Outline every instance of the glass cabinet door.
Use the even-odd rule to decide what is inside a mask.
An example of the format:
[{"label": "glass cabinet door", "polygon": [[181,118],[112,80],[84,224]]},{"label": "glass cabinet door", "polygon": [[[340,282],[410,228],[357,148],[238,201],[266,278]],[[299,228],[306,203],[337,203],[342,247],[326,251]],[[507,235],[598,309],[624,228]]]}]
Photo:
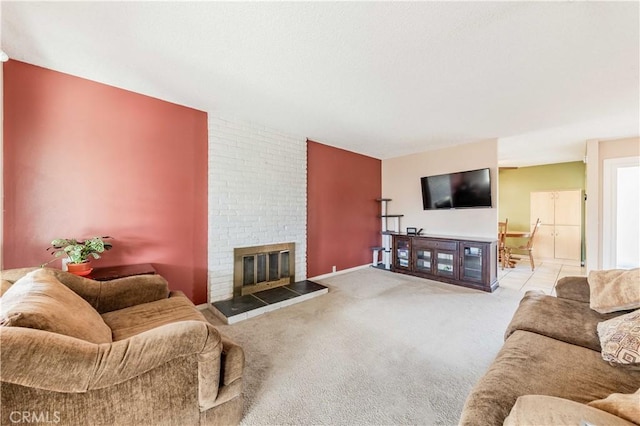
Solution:
[{"label": "glass cabinet door", "polygon": [[410,264],[410,245],[408,240],[402,240],[398,239],[396,243],[396,253],[397,265],[394,266],[405,268],[409,268]]},{"label": "glass cabinet door", "polygon": [[463,254],[462,265],[462,279],[477,281],[481,282],[483,278],[483,247],[464,244],[462,247]]},{"label": "glass cabinet door", "polygon": [[416,256],[415,263],[415,270],[421,272],[428,273],[432,273],[432,250],[428,249],[415,249]]},{"label": "glass cabinet door", "polygon": [[438,275],[450,277],[455,277],[455,270],[454,253],[448,252],[444,252],[438,251],[436,258],[436,272]]}]

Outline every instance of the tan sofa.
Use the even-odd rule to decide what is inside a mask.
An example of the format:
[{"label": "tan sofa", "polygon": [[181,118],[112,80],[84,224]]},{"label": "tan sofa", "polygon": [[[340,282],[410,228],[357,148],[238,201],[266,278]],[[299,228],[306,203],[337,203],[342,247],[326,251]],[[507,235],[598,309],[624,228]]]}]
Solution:
[{"label": "tan sofa", "polygon": [[[459,425],[472,426],[502,425],[506,418],[511,418],[504,424],[579,424],[586,417],[585,410],[600,411],[584,404],[606,398],[613,393],[634,394],[640,387],[640,370],[611,365],[602,359],[600,343],[596,328],[598,323],[626,313],[622,312],[602,314],[590,309],[589,300],[590,294],[587,279],[583,277],[567,277],[559,280],[556,289],[557,297],[545,295],[541,292],[531,291],[526,293],[505,333],[505,343],[485,375],[479,380],[466,400]],[[593,417],[593,424],[633,424],[614,416],[605,420],[599,417]],[[517,400],[520,413],[509,415]],[[529,416],[527,421],[513,420]],[[521,416],[523,410],[529,411]],[[594,414],[608,415],[602,412]]]},{"label": "tan sofa", "polygon": [[2,271],[2,287],[0,340],[1,350],[1,424],[47,422],[59,424],[183,425],[214,424],[226,425],[239,423],[243,410],[242,382],[244,355],[242,348],[222,336],[181,292],[169,292],[166,280],[158,275],[129,277],[107,282],[98,282],[53,269],[18,269]]}]

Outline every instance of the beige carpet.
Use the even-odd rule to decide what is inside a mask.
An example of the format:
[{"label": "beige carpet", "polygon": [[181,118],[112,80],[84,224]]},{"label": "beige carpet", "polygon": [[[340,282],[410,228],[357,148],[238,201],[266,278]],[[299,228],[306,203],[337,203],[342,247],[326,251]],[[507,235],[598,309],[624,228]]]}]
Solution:
[{"label": "beige carpet", "polygon": [[523,294],[511,289],[499,289],[493,294],[368,268],[318,281],[331,289],[328,294],[232,325],[219,325],[220,330],[243,346],[246,354],[244,425],[353,425],[376,424],[452,425],[457,423],[464,401],[472,386],[488,367],[501,346],[504,331]]}]

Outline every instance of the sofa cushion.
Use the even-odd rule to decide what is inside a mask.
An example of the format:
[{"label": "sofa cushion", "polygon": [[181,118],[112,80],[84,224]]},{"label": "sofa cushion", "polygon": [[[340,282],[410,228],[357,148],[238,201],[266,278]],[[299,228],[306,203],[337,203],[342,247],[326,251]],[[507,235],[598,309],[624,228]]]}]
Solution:
[{"label": "sofa cushion", "polygon": [[203,315],[201,314],[190,300],[183,296],[176,296],[169,298],[130,307],[119,310],[106,313],[102,315],[105,323],[111,328],[113,335],[115,341],[126,339],[130,337],[163,325],[180,321],[194,320],[207,322]]},{"label": "sofa cushion", "polygon": [[96,310],[83,299],[42,268],[29,273],[15,282],[3,295],[0,310],[0,322],[2,326],[26,327],[48,331],[80,339],[93,343],[112,343],[111,329],[107,326]]},{"label": "sofa cushion", "polygon": [[566,426],[575,426],[585,424],[595,425],[626,426],[633,426],[634,424],[610,413],[593,407],[565,399],[543,395],[526,395],[518,398],[508,417],[505,419],[504,426],[538,426],[543,425]]},{"label": "sofa cushion", "polygon": [[573,345],[532,332],[516,330],[505,342],[495,360],[486,373],[475,386],[465,404],[460,425],[501,425],[519,396],[533,394],[541,394],[568,399],[582,403],[604,398],[614,392],[631,393],[640,388],[640,371],[616,368],[603,361],[599,352],[579,346]]},{"label": "sofa cushion", "polygon": [[588,276],[588,280],[590,291],[590,304],[591,308],[601,313],[608,313],[618,311],[635,309],[640,308],[640,268],[625,270],[617,269],[613,270],[591,271]]},{"label": "sofa cushion", "polygon": [[528,291],[520,302],[519,306],[505,332],[505,339],[517,330],[529,331],[569,343],[600,351],[600,341],[596,329],[598,323],[619,315],[618,313],[606,314],[601,314],[589,308],[589,304],[568,299],[564,299],[546,295],[539,291]]},{"label": "sofa cushion", "polygon": [[640,424],[640,389],[632,394],[625,394],[615,393],[608,396],[607,398],[590,402],[588,405],[610,413],[635,423],[636,424]]},{"label": "sofa cushion", "polygon": [[602,350],[602,358],[607,361],[615,365],[636,367],[640,368],[640,309],[597,324],[597,331],[600,339]]},{"label": "sofa cushion", "polygon": [[555,293],[558,298],[569,299],[581,302],[590,303],[590,291],[587,277],[583,276],[567,276],[558,279],[555,288]]}]

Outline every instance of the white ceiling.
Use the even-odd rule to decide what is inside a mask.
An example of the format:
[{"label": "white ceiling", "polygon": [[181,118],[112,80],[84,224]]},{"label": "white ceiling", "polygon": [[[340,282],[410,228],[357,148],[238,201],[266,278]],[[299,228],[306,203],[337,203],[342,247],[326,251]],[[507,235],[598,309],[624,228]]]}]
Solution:
[{"label": "white ceiling", "polygon": [[382,159],[462,143],[499,137],[499,164],[511,166],[582,160],[586,140],[640,135],[640,10],[637,2],[189,2],[2,2],[2,45],[11,58],[82,77],[207,111],[236,117]]}]

